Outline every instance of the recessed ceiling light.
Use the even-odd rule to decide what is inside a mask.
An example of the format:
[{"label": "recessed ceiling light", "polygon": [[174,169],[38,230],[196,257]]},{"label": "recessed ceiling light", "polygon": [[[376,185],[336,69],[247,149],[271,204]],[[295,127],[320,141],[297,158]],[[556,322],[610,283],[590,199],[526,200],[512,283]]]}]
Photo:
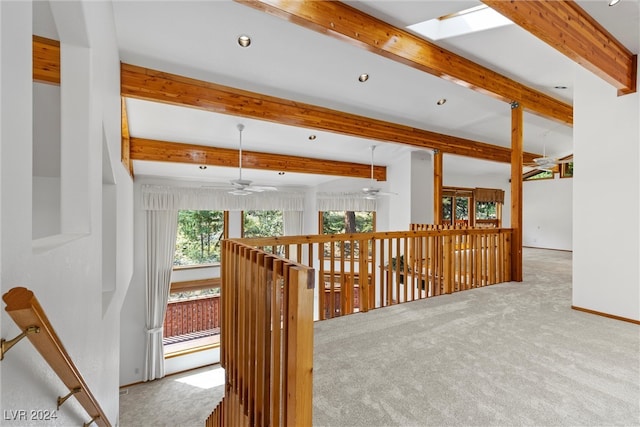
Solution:
[{"label": "recessed ceiling light", "polygon": [[442,98],[437,101],[437,105],[441,106],[442,105],[446,103],[447,101],[447,99],[446,98]]},{"label": "recessed ceiling light", "polygon": [[610,0],[608,5],[611,6],[613,6],[619,3],[621,1],[619,0]]},{"label": "recessed ceiling light", "polygon": [[317,136],[313,134],[309,136],[308,139],[312,141],[316,139],[317,137]]},{"label": "recessed ceiling light", "polygon": [[365,82],[369,79],[369,75],[366,73],[362,73],[358,78],[359,81],[361,82]]},{"label": "recessed ceiling light", "polygon": [[201,165],[200,164],[199,169],[204,170],[208,169],[207,168],[207,166],[205,165]]},{"label": "recessed ceiling light", "polygon": [[280,171],[279,173],[278,171],[278,175],[283,176],[281,175],[285,175],[285,172],[284,171]]},{"label": "recessed ceiling light", "polygon": [[243,34],[238,37],[238,44],[242,47],[249,47],[251,43],[251,38],[247,35]]},{"label": "recessed ceiling light", "polygon": [[567,86],[562,85],[558,85],[553,87],[556,89],[563,90],[567,89]]}]

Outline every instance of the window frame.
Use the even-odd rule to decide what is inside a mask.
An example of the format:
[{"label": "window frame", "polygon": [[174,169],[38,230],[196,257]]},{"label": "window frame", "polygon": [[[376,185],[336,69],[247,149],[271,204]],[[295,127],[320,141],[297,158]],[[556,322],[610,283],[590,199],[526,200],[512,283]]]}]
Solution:
[{"label": "window frame", "polygon": [[[557,173],[552,170],[544,171],[546,170],[538,169],[534,169],[534,170],[524,173],[523,176],[522,180],[527,182],[534,181],[540,181],[544,180],[555,179],[555,174]],[[545,173],[550,173],[551,175],[552,176],[536,178],[533,177]]]},{"label": "window frame", "polygon": [[[560,178],[573,178],[574,174],[574,170],[573,169],[574,165],[573,158],[573,154],[570,155],[565,157],[559,160],[565,161],[566,160],[572,160],[568,163],[564,163],[560,164]],[[567,169],[569,164],[571,164],[572,168],[571,173],[567,173]]]}]

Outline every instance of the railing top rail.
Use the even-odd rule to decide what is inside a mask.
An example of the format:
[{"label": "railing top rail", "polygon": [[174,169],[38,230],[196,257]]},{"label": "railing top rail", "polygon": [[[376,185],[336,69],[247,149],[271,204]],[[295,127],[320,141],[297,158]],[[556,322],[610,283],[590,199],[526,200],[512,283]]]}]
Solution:
[{"label": "railing top rail", "polygon": [[[278,255],[266,252],[257,247],[265,246],[280,245],[284,243],[271,243],[274,238],[231,238],[229,239],[225,239],[226,242],[253,250],[255,250],[266,257],[281,261],[285,265],[290,265],[303,270],[313,270],[313,268],[296,262],[292,260],[278,256]],[[262,243],[255,244],[254,240],[268,240],[269,243],[261,244]],[[303,243],[301,242],[293,242],[296,243]],[[293,235],[288,237],[294,237]]]},{"label": "railing top rail", "polygon": [[70,391],[80,389],[74,396],[98,426],[110,426],[110,422],[85,382],[49,321],[44,311],[33,292],[23,287],[15,287],[4,294],[3,299],[6,304],[5,310],[23,332],[32,327],[39,328],[39,332],[26,336]]},{"label": "railing top rail", "polygon": [[512,228],[460,228],[456,229],[446,229],[394,231],[363,233],[319,235],[305,235],[287,236],[232,239],[234,241],[252,247],[300,244],[322,243],[336,241],[347,241],[374,240],[396,238],[405,238],[433,236],[474,235],[482,235],[511,233]]}]

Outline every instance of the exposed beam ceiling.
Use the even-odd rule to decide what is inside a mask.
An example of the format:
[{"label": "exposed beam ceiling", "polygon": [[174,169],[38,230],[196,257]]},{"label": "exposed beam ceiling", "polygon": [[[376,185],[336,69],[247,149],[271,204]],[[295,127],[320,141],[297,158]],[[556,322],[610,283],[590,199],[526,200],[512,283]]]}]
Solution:
[{"label": "exposed beam ceiling", "polygon": [[[217,112],[329,131],[390,142],[395,142],[425,148],[439,149],[444,152],[495,161],[510,162],[510,150],[506,148],[372,119],[253,93],[134,66],[123,64],[122,81],[122,95],[172,104],[189,106]],[[33,69],[34,81],[60,84],[60,47],[57,41],[35,36],[33,40]],[[126,117],[126,109],[123,102],[123,137],[128,138],[128,129]],[[540,155],[525,152],[524,161],[529,162]],[[126,159],[126,152],[123,158],[126,166],[129,161],[129,170],[133,174],[131,159]]]},{"label": "exposed beam ceiling", "polygon": [[[204,164],[212,166],[223,166],[238,167],[238,151],[204,146],[180,144],[130,137],[125,99],[123,96],[121,104],[122,163],[133,177],[133,160],[176,161],[174,162]],[[371,165],[320,159],[244,151],[243,166],[248,168],[259,169],[365,178],[371,178]],[[42,83],[60,84],[60,45],[57,41],[37,36],[33,36],[33,80]],[[386,181],[386,166],[374,166],[374,178],[379,181]],[[206,161],[195,161],[194,158],[202,158]]]},{"label": "exposed beam ceiling", "polygon": [[637,66],[637,56],[632,53],[578,5],[573,1],[551,1],[547,0],[525,1],[481,0],[486,4],[559,51],[616,87],[620,94],[636,92]]},{"label": "exposed beam ceiling", "polygon": [[[151,101],[197,108],[218,113],[245,117],[301,127],[321,130],[386,142],[398,143],[422,148],[437,149],[447,153],[482,159],[509,163],[511,159],[511,150],[507,148],[374,119],[275,97],[259,94],[128,64],[121,64],[121,92],[122,96]],[[530,161],[538,155],[525,152],[525,161]]]},{"label": "exposed beam ceiling", "polygon": [[526,86],[414,35],[340,2],[334,1],[319,1],[293,2],[286,0],[235,0],[238,2],[279,17],[316,31],[333,36],[378,54],[499,99],[506,102],[517,101],[528,111],[569,125],[573,124],[573,111],[572,106]]},{"label": "exposed beam ceiling", "polygon": [[[198,145],[170,142],[131,137],[129,141],[130,145],[131,160],[163,161],[225,167],[239,167],[239,150]],[[371,165],[356,163],[258,152],[243,150],[243,168],[269,170],[362,178],[371,178]],[[374,178],[378,181],[386,181],[386,166],[374,166]]]}]

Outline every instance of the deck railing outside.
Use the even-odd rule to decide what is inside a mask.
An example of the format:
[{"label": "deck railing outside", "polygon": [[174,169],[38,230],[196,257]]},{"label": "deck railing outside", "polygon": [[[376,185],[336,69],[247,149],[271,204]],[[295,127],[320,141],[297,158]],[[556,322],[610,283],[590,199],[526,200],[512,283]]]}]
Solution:
[{"label": "deck railing outside", "polygon": [[167,309],[164,322],[164,339],[166,340],[182,336],[196,336],[199,334],[208,334],[220,329],[220,294],[190,299],[171,301],[167,304]]}]

